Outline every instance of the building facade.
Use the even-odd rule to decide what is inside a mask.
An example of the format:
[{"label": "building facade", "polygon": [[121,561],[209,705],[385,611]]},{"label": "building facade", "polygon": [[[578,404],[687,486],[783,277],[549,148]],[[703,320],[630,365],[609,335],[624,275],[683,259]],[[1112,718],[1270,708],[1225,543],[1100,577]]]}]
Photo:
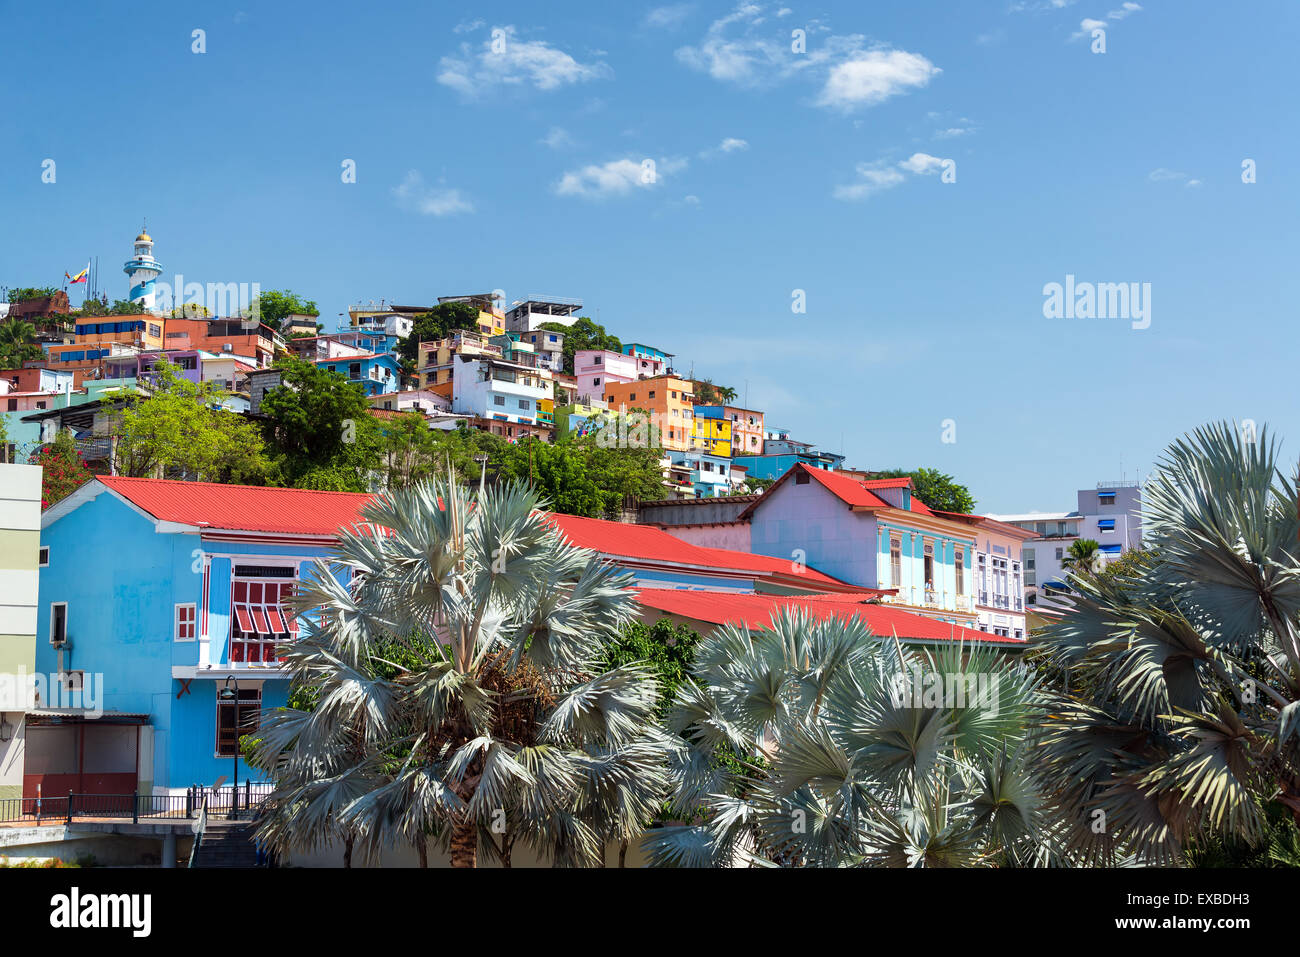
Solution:
[{"label": "building facade", "polygon": [[0,800],[22,797],[27,732],[26,713],[34,704],[39,569],[43,561],[40,539],[42,468],[30,465],[0,464]]},{"label": "building facade", "polygon": [[691,382],[668,374],[628,382],[604,385],[603,399],[611,411],[641,409],[653,414],[660,428],[659,440],[663,449],[670,452],[694,451],[694,399]]}]

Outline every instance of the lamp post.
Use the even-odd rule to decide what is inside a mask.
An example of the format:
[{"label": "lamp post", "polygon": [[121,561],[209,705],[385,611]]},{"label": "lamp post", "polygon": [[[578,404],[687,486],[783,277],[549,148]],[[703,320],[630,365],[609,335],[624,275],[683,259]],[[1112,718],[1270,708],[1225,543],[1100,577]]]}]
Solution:
[{"label": "lamp post", "polygon": [[232,702],[234,709],[233,719],[234,733],[232,794],[231,819],[235,818],[237,813],[239,741],[238,680],[232,675],[228,675],[222,689],[218,694],[219,700]]}]

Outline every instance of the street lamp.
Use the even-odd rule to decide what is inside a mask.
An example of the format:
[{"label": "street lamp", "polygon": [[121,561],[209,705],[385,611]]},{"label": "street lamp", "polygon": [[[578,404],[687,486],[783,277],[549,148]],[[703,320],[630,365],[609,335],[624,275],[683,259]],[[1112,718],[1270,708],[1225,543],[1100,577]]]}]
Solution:
[{"label": "street lamp", "polygon": [[222,688],[218,693],[219,700],[232,702],[234,709],[232,721],[234,729],[233,771],[231,818],[236,818],[238,793],[238,775],[239,741],[238,680],[232,675],[228,675]]}]

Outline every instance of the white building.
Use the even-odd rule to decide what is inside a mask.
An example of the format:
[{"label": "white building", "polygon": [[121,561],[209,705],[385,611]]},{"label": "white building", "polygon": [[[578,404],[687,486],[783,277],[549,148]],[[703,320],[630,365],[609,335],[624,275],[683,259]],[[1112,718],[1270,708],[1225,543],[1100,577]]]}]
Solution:
[{"label": "white building", "polygon": [[583,301],[579,299],[533,297],[526,300],[512,302],[512,307],[505,315],[505,330],[512,332],[533,332],[543,323],[552,322],[571,327],[578,317],[576,313],[583,307]]},{"label": "white building", "polygon": [[1048,592],[1069,590],[1065,562],[1073,543],[1081,539],[1097,541],[1103,562],[1111,561],[1133,548],[1141,547],[1140,486],[1122,480],[1118,482],[1102,482],[1092,489],[1077,490],[1077,509],[1069,512],[1039,512],[988,516],[1034,533],[1035,537],[1025,542],[1022,548],[1026,605],[1040,604]]},{"label": "white building", "polygon": [[551,398],[552,386],[537,369],[524,364],[484,355],[458,355],[454,358],[452,411],[512,423],[536,424],[540,402]]},{"label": "white building", "polygon": [[520,333],[520,342],[532,346],[542,366],[553,371],[564,372],[563,348],[565,337],[563,333],[547,330],[537,330]]},{"label": "white building", "polygon": [[33,465],[0,464],[0,534],[4,541],[4,568],[0,570],[0,799],[15,799],[23,796],[26,739],[25,712],[34,706],[35,649],[37,630],[38,594],[38,567],[43,564],[40,543],[42,468]]}]

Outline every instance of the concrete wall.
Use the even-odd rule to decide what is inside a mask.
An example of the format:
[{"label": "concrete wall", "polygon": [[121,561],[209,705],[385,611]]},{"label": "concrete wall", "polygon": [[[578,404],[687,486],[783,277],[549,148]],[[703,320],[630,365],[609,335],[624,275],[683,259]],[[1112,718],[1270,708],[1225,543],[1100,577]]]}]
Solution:
[{"label": "concrete wall", "polygon": [[0,799],[21,796],[25,748],[24,711],[30,704],[28,676],[34,673],[38,607],[38,564],[40,537],[42,470],[39,466],[0,463],[0,682],[0,783]]},{"label": "concrete wall", "polygon": [[661,526],[665,532],[681,540],[698,546],[728,549],[747,553],[751,551],[751,528],[749,522],[730,522],[726,523],[668,526]]}]

